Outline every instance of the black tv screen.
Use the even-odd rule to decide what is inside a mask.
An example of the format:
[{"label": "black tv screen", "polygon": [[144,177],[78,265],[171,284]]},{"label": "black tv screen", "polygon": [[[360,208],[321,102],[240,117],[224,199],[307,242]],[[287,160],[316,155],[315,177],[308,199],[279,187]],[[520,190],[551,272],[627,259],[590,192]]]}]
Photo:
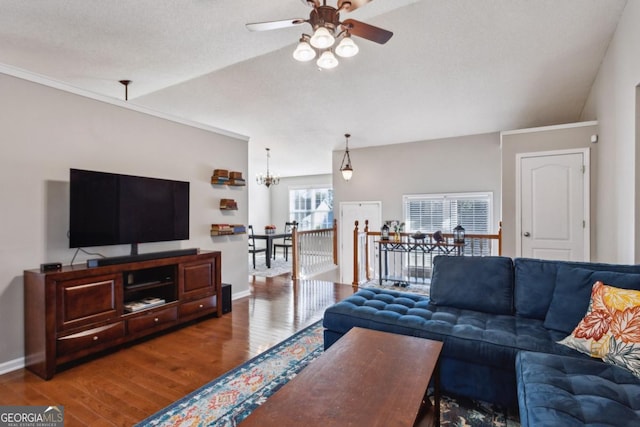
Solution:
[{"label": "black tv screen", "polygon": [[189,182],[126,175],[76,169],[70,169],[70,215],[69,244],[71,248],[180,240],[189,240]]}]

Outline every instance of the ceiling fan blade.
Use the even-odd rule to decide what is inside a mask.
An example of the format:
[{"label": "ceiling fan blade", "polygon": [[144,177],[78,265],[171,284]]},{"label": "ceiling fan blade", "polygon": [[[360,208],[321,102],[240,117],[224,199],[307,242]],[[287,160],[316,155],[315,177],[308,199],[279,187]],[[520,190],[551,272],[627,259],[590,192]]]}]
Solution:
[{"label": "ceiling fan blade", "polygon": [[393,35],[393,32],[358,21],[350,19],[346,19],[341,25],[353,35],[360,37],[382,44],[386,43]]},{"label": "ceiling fan blade", "polygon": [[307,20],[299,18],[297,19],[290,19],[286,20],[265,22],[257,23],[250,23],[246,24],[247,29],[251,31],[266,31],[271,30],[291,27],[305,23]]},{"label": "ceiling fan blade", "polygon": [[318,7],[321,5],[319,0],[300,0],[306,5],[312,7]]},{"label": "ceiling fan blade", "polygon": [[337,5],[337,9],[340,10],[347,11],[345,12],[350,12],[368,3],[373,0],[339,0]]}]

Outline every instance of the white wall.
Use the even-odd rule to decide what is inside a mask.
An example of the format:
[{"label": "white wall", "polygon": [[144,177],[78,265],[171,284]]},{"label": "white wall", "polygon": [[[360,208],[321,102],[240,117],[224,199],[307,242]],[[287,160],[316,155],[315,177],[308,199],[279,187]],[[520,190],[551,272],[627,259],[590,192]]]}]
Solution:
[{"label": "white wall", "polygon": [[612,40],[593,87],[583,115],[584,120],[598,119],[600,131],[597,158],[600,168],[599,178],[597,182],[597,204],[603,212],[602,218],[596,225],[598,260],[605,262],[640,263],[640,254],[637,247],[640,237],[640,214],[636,206],[638,195],[637,175],[639,170],[637,157],[636,118],[636,87],[640,82],[640,56],[638,52],[640,45],[640,1],[632,0],[627,3],[615,34]]},{"label": "white wall", "polygon": [[[70,263],[75,250],[69,249],[67,237],[68,219],[69,167],[190,181],[190,241],[139,245],[141,253],[167,249],[196,247],[202,250],[222,250],[222,280],[232,284],[234,293],[248,290],[248,274],[245,236],[213,238],[209,235],[210,224],[216,222],[247,223],[247,187],[215,188],[210,183],[211,171],[218,167],[247,172],[247,138],[236,138],[132,110],[122,101],[105,102],[0,73],[0,144],[2,151],[0,158],[0,260],[0,371],[21,365],[23,354],[23,270],[37,268],[43,262]],[[234,197],[240,206],[232,218],[223,215],[218,206],[220,197]],[[125,255],[130,251],[128,246],[89,248],[108,256]],[[75,262],[82,262],[91,256],[79,255]]]},{"label": "white wall", "polygon": [[[357,149],[350,149],[350,155],[354,171],[352,179],[346,183],[338,173],[334,172],[334,206],[339,206],[340,202],[382,200],[382,220],[403,218],[402,205],[402,196],[410,194],[468,192],[492,192],[494,209],[493,232],[497,232],[500,219],[501,193],[501,167],[500,141],[498,133],[486,134]],[[338,172],[344,151],[335,151],[333,155],[333,170]],[[354,224],[338,225],[352,228]]]}]

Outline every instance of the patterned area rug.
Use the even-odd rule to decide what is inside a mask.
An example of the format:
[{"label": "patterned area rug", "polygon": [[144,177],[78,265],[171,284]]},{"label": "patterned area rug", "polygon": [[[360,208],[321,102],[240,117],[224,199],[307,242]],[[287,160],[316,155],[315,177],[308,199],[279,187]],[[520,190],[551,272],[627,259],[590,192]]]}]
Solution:
[{"label": "patterned area rug", "polygon": [[381,285],[378,279],[375,279],[359,285],[360,288],[377,288],[389,290],[393,290],[401,292],[407,292],[417,294],[425,295],[429,296],[430,285],[429,283],[421,284],[402,282],[398,282],[383,280]]},{"label": "patterned area rug", "polygon": [[292,272],[291,256],[287,262],[281,256],[271,260],[271,268],[266,268],[265,254],[256,254],[256,269],[253,268],[253,262],[251,254],[248,261],[249,269],[249,275],[252,275],[262,277],[272,277],[285,274]]},{"label": "patterned area rug", "polygon": [[[157,413],[137,424],[137,426],[218,426],[222,427],[235,426],[307,365],[323,353],[323,328],[320,320],[249,361],[209,383]],[[518,418],[488,404],[443,396],[441,403],[441,426],[458,426],[479,427],[492,426],[519,427]]]}]

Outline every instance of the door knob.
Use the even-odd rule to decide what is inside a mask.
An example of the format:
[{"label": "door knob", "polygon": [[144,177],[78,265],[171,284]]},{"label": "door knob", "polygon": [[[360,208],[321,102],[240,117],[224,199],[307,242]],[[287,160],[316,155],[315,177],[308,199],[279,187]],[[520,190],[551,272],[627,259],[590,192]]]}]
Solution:
[{"label": "door knob", "polygon": [[524,235],[526,237],[530,237],[530,233],[528,232],[524,232],[523,236]]}]

